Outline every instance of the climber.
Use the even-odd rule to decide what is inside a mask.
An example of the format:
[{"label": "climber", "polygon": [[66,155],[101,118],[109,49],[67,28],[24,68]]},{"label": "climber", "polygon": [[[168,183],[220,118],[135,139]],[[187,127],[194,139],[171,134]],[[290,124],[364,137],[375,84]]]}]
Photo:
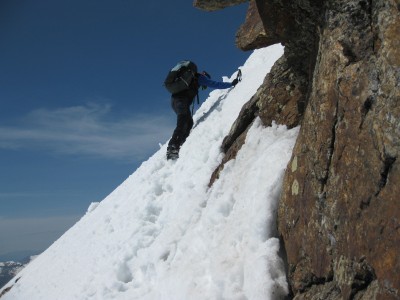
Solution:
[{"label": "climber", "polygon": [[171,94],[171,104],[173,109],[177,116],[177,124],[167,148],[167,160],[171,159],[176,160],[179,156],[179,149],[188,137],[193,126],[192,114],[190,108],[196,95],[198,96],[198,90],[201,86],[203,90],[207,87],[218,89],[224,89],[232,87],[235,87],[241,78],[239,76],[231,82],[219,82],[211,80],[211,76],[207,72],[197,73],[197,67],[192,61],[182,61],[175,66],[168,74],[164,84],[167,89]]}]

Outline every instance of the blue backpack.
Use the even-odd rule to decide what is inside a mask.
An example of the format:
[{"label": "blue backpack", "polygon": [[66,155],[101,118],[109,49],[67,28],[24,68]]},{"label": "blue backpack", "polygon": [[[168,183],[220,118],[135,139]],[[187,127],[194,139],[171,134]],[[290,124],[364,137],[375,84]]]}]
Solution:
[{"label": "blue backpack", "polygon": [[176,94],[184,91],[192,89],[192,90],[197,88],[196,82],[196,78],[197,68],[196,64],[189,60],[185,60],[179,62],[176,66],[169,71],[165,80],[164,85],[168,91],[172,94]]}]

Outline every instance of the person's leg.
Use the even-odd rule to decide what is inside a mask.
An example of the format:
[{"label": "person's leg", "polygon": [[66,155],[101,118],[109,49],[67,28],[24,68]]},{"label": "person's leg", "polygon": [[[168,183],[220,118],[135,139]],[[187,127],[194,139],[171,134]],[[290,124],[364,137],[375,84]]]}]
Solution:
[{"label": "person's leg", "polygon": [[185,121],[183,122],[184,124],[182,128],[182,136],[180,142],[180,146],[185,142],[187,137],[188,137],[193,126],[193,120],[190,111],[190,109],[187,114],[184,115]]},{"label": "person's leg", "polygon": [[177,125],[170,140],[168,145],[167,156],[172,153],[177,155],[181,146],[185,141],[188,136],[193,125],[193,121],[191,116],[190,107],[190,100],[182,98],[178,98],[172,97],[171,101],[173,109],[177,115]]}]

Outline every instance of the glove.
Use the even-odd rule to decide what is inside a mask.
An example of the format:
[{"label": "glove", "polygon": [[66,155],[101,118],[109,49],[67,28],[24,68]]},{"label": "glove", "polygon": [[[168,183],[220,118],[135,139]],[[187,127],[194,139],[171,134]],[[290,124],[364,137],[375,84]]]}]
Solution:
[{"label": "glove", "polygon": [[234,88],[237,84],[238,82],[238,79],[234,79],[231,83]]}]

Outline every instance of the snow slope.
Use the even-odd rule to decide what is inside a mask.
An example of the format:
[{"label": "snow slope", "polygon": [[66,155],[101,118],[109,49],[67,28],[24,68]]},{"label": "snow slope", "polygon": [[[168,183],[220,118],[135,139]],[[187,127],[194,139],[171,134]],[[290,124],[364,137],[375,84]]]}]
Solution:
[{"label": "snow slope", "polygon": [[48,249],[19,274],[21,278],[1,300],[146,299],[278,299],[288,292],[283,264],[278,255],[279,245],[275,229],[277,199],[280,191],[283,174],[298,133],[298,128],[287,130],[283,125],[264,128],[258,119],[249,131],[246,142],[235,160],[229,162],[211,189],[207,188],[210,176],[223,157],[219,148],[244,103],[254,94],[273,64],[284,52],[280,44],[264,49],[256,50],[242,67],[243,81],[233,89],[212,91],[195,116],[195,127],[181,150],[180,159],[174,162],[165,160],[166,144],[146,162],[102,202],[92,204],[83,218]]}]

